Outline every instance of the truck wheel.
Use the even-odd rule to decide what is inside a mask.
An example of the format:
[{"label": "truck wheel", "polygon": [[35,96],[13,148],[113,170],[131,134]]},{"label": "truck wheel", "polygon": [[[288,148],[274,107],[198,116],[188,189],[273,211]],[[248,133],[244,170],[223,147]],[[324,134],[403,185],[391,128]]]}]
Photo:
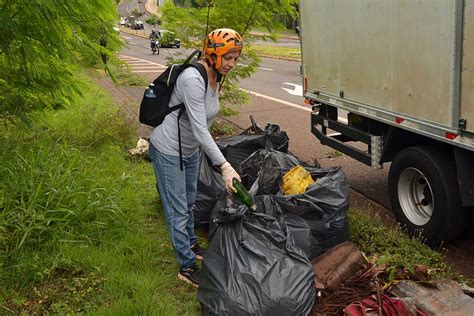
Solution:
[{"label": "truck wheel", "polygon": [[464,226],[466,215],[461,203],[454,162],[454,157],[428,146],[412,147],[403,150],[396,156],[391,165],[389,174],[388,187],[392,209],[398,221],[413,235],[425,237],[427,245],[435,246],[446,240],[452,240],[462,232]]}]

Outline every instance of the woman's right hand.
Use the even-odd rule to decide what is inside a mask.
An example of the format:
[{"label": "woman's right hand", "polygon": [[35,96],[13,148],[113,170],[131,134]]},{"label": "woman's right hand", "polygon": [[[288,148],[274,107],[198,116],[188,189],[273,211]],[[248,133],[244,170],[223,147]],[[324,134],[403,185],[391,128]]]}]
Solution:
[{"label": "woman's right hand", "polygon": [[232,180],[233,178],[237,178],[240,182],[241,181],[240,176],[230,164],[230,163],[226,161],[221,166],[220,164],[221,173],[222,171],[222,176],[226,189],[230,192],[236,192],[236,190],[233,185]]}]

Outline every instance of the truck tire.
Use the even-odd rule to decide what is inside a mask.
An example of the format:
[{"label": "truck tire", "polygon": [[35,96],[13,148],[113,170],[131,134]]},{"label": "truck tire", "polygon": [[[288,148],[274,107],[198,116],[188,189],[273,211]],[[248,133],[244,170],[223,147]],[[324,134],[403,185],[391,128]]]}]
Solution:
[{"label": "truck tire", "polygon": [[423,237],[428,245],[433,246],[439,245],[443,241],[452,240],[458,236],[463,230],[466,217],[465,211],[462,207],[454,162],[454,158],[438,149],[428,146],[410,147],[400,151],[392,162],[389,173],[388,187],[391,205],[396,218],[408,231],[412,235]]}]

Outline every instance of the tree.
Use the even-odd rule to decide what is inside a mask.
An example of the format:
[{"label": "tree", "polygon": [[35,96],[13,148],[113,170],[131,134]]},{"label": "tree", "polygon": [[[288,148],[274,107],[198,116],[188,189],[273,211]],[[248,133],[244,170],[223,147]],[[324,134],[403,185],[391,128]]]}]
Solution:
[{"label": "tree", "polygon": [[162,24],[161,20],[158,16],[154,15],[144,21],[151,26],[152,24],[155,29],[158,24],[158,26]]},{"label": "tree", "polygon": [[141,11],[137,8],[136,8],[129,14],[132,15],[137,18],[139,18],[143,16],[144,14],[145,13]]},{"label": "tree", "polygon": [[[88,1],[86,6],[82,1],[60,0],[47,0],[43,1],[29,0],[0,0],[0,116],[21,115],[32,109],[48,107],[53,108],[67,104],[73,94],[80,93],[80,82],[75,77],[81,66],[90,66],[100,64],[103,56],[112,57],[120,46],[120,41],[113,29],[116,19],[117,8],[114,0]],[[103,45],[105,40],[108,45]]]},{"label": "tree", "polygon": [[[238,1],[228,0],[195,0],[196,7],[190,8],[179,8],[169,1],[162,9],[162,17],[165,28],[173,31],[178,34],[183,45],[189,47],[202,48],[205,36],[214,29],[225,27],[234,29],[244,37],[244,50],[239,63],[235,70],[229,73],[223,86],[223,93],[221,100],[230,104],[240,104],[244,102],[247,95],[238,89],[238,83],[239,79],[248,77],[257,70],[260,60],[252,48],[252,44],[256,39],[277,40],[277,30],[284,28],[281,20],[275,17],[287,15],[295,16],[295,5],[299,0],[242,0]],[[257,35],[251,32],[253,30],[265,30],[263,34]]]}]

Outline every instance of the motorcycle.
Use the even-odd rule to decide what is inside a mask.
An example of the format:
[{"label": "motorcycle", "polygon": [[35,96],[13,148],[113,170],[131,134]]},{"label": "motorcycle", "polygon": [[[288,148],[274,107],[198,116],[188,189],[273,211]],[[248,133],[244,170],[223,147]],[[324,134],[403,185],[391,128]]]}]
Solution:
[{"label": "motorcycle", "polygon": [[159,55],[159,50],[160,44],[158,40],[151,40],[150,42],[152,53],[152,54],[156,54]]}]

